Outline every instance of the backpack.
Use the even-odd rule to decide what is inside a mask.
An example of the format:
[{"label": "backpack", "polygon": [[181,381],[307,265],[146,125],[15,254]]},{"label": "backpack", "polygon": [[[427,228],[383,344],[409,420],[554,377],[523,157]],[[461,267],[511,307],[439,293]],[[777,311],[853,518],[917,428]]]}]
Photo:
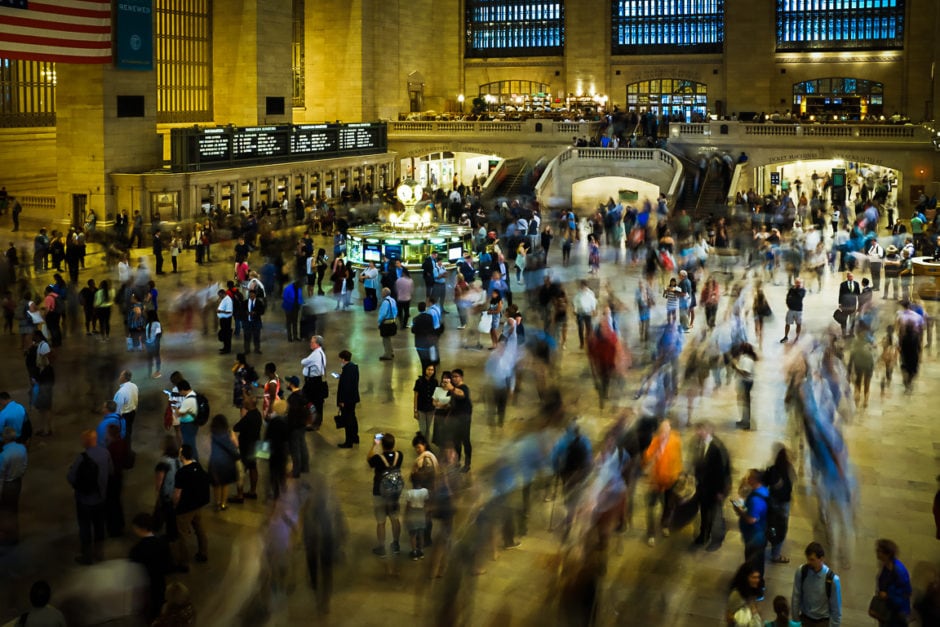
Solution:
[{"label": "backpack", "polygon": [[[399,498],[404,487],[404,481],[400,469],[391,465],[384,454],[380,456],[386,468],[380,480],[380,495],[387,501],[397,501]],[[395,460],[397,463],[399,453],[395,452]]]},{"label": "backpack", "polygon": [[463,275],[466,282],[471,283],[475,280],[476,272],[470,264],[469,265],[466,261],[462,261],[457,264],[458,271]]},{"label": "backpack", "polygon": [[195,423],[199,426],[203,426],[208,423],[210,416],[210,407],[209,402],[206,396],[197,392],[196,396],[197,412],[195,418]]},{"label": "backpack", "polygon": [[667,272],[671,272],[675,269],[675,265],[671,255],[665,250],[660,253],[660,259],[663,267]]},{"label": "backpack", "polygon": [[99,465],[84,451],[81,460],[76,470],[75,481],[75,488],[78,494],[89,496],[101,496],[99,482]]},{"label": "backpack", "polygon": [[[831,599],[833,585],[835,574],[833,570],[829,567],[825,581],[826,597]],[[803,564],[800,568],[801,582],[801,589],[809,572],[809,568],[807,564]]]}]

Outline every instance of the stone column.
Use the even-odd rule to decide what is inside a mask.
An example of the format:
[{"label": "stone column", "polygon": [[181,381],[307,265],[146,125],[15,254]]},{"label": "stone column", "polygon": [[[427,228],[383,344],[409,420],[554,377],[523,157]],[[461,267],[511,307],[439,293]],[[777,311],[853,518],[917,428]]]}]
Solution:
[{"label": "stone column", "polygon": [[[65,224],[72,221],[73,194],[87,196],[87,208],[95,210],[100,223],[113,221],[116,210],[115,187],[110,178],[110,173],[119,169],[126,172],[145,171],[160,166],[162,162],[162,142],[156,131],[156,72],[119,70],[107,65],[72,65],[62,66],[57,75],[56,97],[57,137],[56,145],[57,191],[57,220]],[[117,117],[118,96],[143,96],[145,109],[143,117]]]}]

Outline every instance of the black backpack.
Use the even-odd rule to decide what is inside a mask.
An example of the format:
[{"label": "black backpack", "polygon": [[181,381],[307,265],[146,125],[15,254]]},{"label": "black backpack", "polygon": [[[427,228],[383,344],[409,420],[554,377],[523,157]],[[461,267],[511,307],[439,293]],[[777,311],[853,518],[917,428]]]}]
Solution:
[{"label": "black backpack", "polygon": [[584,436],[579,434],[571,441],[566,450],[560,464],[559,473],[562,477],[569,477],[587,467],[589,463],[589,455]]},{"label": "black backpack", "polygon": [[203,426],[208,423],[210,416],[210,407],[209,402],[206,396],[197,392],[195,396],[197,407],[197,412],[195,418],[195,423],[199,426]]},{"label": "black backpack", "polygon": [[[404,481],[399,467],[394,467],[388,461],[383,453],[380,457],[387,468],[384,472],[380,480],[380,494],[386,501],[393,502],[397,502],[404,488]],[[398,463],[400,454],[396,450],[393,463]]]},{"label": "black backpack", "polygon": [[81,455],[82,458],[76,470],[75,487],[78,494],[89,496],[101,496],[99,482],[99,466],[85,451]]}]

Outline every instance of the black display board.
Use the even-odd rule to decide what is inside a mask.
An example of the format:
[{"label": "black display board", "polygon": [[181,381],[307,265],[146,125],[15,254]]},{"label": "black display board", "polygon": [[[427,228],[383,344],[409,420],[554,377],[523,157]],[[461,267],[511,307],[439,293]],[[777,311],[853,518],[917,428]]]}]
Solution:
[{"label": "black display board", "polygon": [[192,171],[275,162],[281,162],[383,153],[387,151],[387,125],[383,123],[355,123],[349,124],[281,125],[251,127],[179,128],[171,130],[172,170],[177,171]]}]

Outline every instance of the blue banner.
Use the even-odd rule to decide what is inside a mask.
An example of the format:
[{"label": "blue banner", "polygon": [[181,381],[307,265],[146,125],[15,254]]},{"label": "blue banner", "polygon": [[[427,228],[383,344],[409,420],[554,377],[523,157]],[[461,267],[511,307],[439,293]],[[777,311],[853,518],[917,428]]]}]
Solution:
[{"label": "blue banner", "polygon": [[115,26],[114,41],[116,42],[114,63],[116,68],[142,71],[153,70],[154,30],[154,20],[152,0],[119,0],[115,5]]}]

